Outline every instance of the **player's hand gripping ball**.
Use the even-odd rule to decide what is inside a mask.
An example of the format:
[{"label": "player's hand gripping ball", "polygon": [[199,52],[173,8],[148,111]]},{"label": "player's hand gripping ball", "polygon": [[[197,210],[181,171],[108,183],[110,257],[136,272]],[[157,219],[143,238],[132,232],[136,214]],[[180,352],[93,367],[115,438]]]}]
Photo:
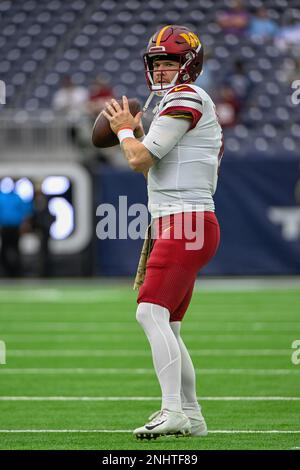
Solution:
[{"label": "player's hand gripping ball", "polygon": [[[101,148],[106,148],[115,146],[119,144],[118,136],[112,131],[109,120],[103,115],[103,112],[101,112],[98,117],[95,123],[93,130],[92,137],[92,141],[95,146]],[[131,99],[128,99],[128,105],[130,113],[134,117],[140,112],[141,108],[139,101],[135,98]],[[123,110],[123,101],[121,100],[116,101]],[[138,137],[141,135],[136,135],[136,131],[135,133],[136,137]]]}]

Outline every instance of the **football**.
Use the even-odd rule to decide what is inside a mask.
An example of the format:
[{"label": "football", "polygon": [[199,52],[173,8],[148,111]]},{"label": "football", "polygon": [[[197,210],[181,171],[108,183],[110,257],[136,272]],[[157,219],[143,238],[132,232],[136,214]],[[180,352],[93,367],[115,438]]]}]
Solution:
[{"label": "football", "polygon": [[[107,118],[101,113],[100,113],[96,120],[93,130],[92,137],[92,141],[95,146],[101,148],[106,148],[115,146],[119,144],[119,141],[115,133],[111,130],[109,122]],[[141,109],[139,101],[135,98],[133,98],[128,100],[130,112],[134,117]],[[121,107],[122,107],[122,100],[117,100]]]}]

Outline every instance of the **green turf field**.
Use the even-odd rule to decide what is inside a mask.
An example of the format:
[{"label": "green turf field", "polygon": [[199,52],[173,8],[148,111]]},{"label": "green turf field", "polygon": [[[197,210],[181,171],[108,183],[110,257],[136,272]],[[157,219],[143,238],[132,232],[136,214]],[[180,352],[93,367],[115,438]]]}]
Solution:
[{"label": "green turf field", "polygon": [[126,287],[76,287],[1,287],[0,292],[0,340],[5,341],[7,350],[6,365],[0,365],[0,449],[156,449],[160,450],[209,449],[285,449],[300,448],[300,365],[293,365],[291,360],[293,340],[300,339],[300,292],[296,290],[277,290],[246,292],[196,291],[182,328],[182,335],[190,351],[198,372],[198,392],[210,431],[206,438],[161,438],[157,441],[139,442],[132,437],[131,430],[143,424],[149,415],[160,407],[160,392],[153,370],[148,344],[143,332],[135,320],[135,293]]}]

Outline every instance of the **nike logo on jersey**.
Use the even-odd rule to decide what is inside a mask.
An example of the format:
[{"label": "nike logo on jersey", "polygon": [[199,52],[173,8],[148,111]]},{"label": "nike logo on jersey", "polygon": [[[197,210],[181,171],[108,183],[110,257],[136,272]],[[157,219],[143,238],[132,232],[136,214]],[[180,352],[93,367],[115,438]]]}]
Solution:
[{"label": "nike logo on jersey", "polygon": [[167,421],[165,420],[163,421],[160,422],[160,423],[150,426],[151,425],[146,425],[145,428],[149,430],[153,430],[154,429],[158,426],[159,426]]},{"label": "nike logo on jersey", "polygon": [[157,144],[154,140],[153,143],[154,144],[158,146],[162,146],[159,144]]},{"label": "nike logo on jersey", "polygon": [[176,87],[173,91],[177,92],[178,91],[184,90],[186,87],[184,86],[182,87]]},{"label": "nike logo on jersey", "polygon": [[189,92],[196,93],[194,89],[187,85],[181,85],[183,86],[179,86],[172,89],[169,93],[170,94],[175,92],[184,91]]}]

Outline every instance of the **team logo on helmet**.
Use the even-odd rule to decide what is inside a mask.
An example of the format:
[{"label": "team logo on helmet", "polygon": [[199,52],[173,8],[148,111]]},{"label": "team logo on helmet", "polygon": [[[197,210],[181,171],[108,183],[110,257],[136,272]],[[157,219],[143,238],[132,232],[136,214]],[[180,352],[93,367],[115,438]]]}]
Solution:
[{"label": "team logo on helmet", "polygon": [[[151,91],[160,95],[171,89],[174,85],[178,85],[195,81],[202,71],[203,57],[203,47],[197,35],[184,26],[178,25],[167,25],[162,28],[151,37],[144,58],[145,71],[147,83]],[[162,76],[163,71],[161,71],[161,80],[154,79],[154,61],[159,59],[160,56],[162,61],[168,59],[179,63],[178,73],[174,77],[171,83],[164,82]]]},{"label": "team logo on helmet", "polygon": [[187,32],[189,33],[180,33],[180,36],[184,38],[188,44],[190,46],[194,48],[198,47],[201,44],[199,39],[196,34],[192,32]]}]

